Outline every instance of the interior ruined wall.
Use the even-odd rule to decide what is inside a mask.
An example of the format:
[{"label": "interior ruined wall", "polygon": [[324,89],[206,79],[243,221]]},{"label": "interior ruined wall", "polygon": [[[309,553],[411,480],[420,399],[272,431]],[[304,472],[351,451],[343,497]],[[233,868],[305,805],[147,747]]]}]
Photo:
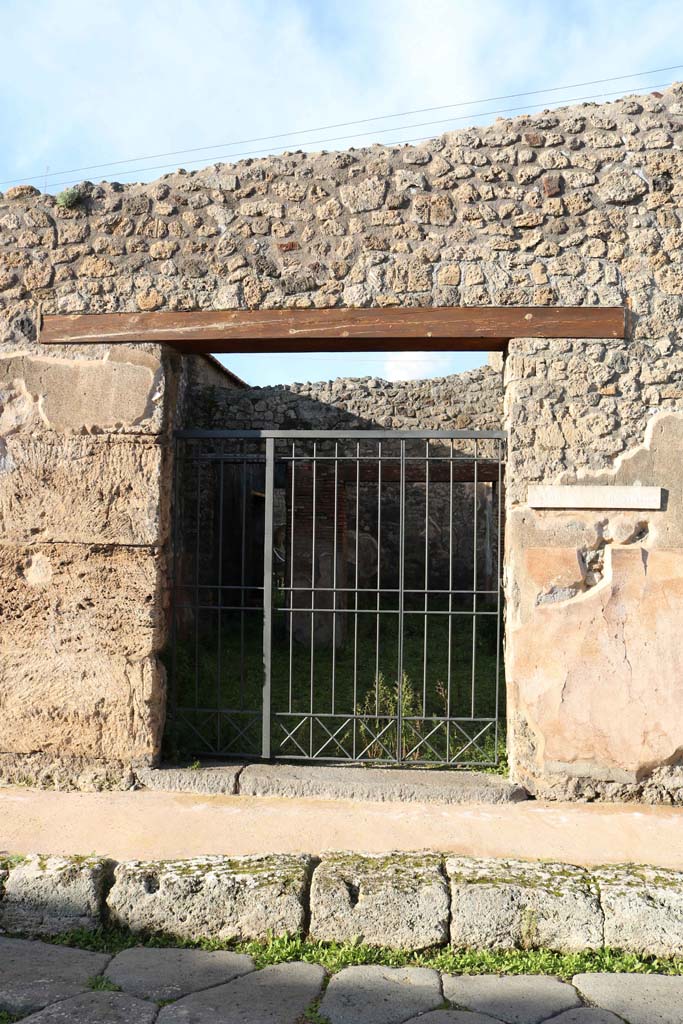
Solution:
[{"label": "interior ruined wall", "polygon": [[503,390],[502,373],[489,365],[474,370],[439,378],[394,382],[371,377],[349,378],[244,389],[228,392],[219,384],[196,382],[190,391],[191,416],[194,427],[204,429],[272,429],[354,430],[369,429],[426,430],[500,430],[503,412]]},{"label": "interior ruined wall", "polygon": [[[226,391],[221,381],[194,380],[189,391],[187,421],[196,429],[353,431],[374,430],[452,431],[463,430],[500,431],[503,413],[502,363],[498,368],[489,365],[443,377],[393,382],[374,377],[348,378]],[[435,580],[449,558],[449,533],[439,528],[451,518],[456,554],[454,565],[457,587],[471,587],[474,571],[473,525],[476,489],[478,584],[483,590],[492,588],[498,562],[497,501],[491,483],[474,483],[472,465],[469,479],[452,484],[431,480],[429,505],[432,513],[430,570]],[[406,553],[407,576],[421,563],[424,547],[425,513],[422,485],[407,488],[406,528],[411,540]],[[377,494],[370,482],[359,497],[360,542],[370,564],[376,545]],[[390,521],[393,508],[398,523],[399,487],[384,484],[381,514]],[[356,531],[355,487],[347,485],[342,505],[349,530]],[[382,564],[398,566],[397,538],[386,537]],[[310,496],[302,500],[303,507],[297,517],[298,531],[310,530]],[[471,457],[476,449],[472,440],[456,441],[454,450]],[[296,544],[299,562],[311,545],[301,537]],[[319,560],[329,562],[329,555],[317,541]],[[488,454],[479,442],[479,457]],[[431,442],[430,455],[436,455],[435,442]],[[318,481],[323,470],[318,466]],[[397,586],[395,581],[383,585]],[[419,449],[424,458],[425,447]]]},{"label": "interior ruined wall", "polygon": [[[0,355],[4,366],[0,417],[2,518],[3,582],[0,700],[5,718],[3,747],[114,757],[109,737],[126,737],[129,752],[147,758],[153,755],[159,728],[135,724],[161,720],[160,612],[165,572],[160,562],[169,476],[161,453],[177,408],[170,392],[185,387],[156,348],[50,350],[37,340],[38,313],[289,307],[550,304],[631,306],[634,327],[626,342],[513,342],[506,365],[507,421],[510,434],[507,658],[514,772],[539,791],[588,796],[605,792],[676,797],[676,769],[683,714],[676,654],[680,608],[675,581],[679,503],[673,481],[666,510],[641,533],[605,514],[533,513],[527,506],[528,485],[586,471],[607,473],[614,459],[639,449],[658,414],[682,415],[683,230],[681,226],[683,89],[679,85],[661,94],[561,109],[456,132],[413,146],[317,154],[296,153],[169,176],[148,185],[84,185],[77,205],[67,209],[28,185],[8,190],[0,199]],[[644,629],[655,580],[622,568],[640,552],[664,579],[654,621],[661,669],[655,679],[653,651],[644,643],[626,650],[618,632]],[[680,452],[678,429],[669,426],[638,459],[642,482],[667,486],[659,448]],[[129,600],[133,637],[117,636],[103,611],[136,577],[146,582]],[[555,640],[571,620],[573,636],[596,637],[594,648],[564,649],[561,660],[548,642],[535,662],[528,652],[545,632]],[[140,559],[140,572],[104,573],[80,595],[89,570],[77,565],[60,575],[59,560],[86,557],[89,568]],[[616,745],[606,742],[627,697],[634,739]],[[609,547],[598,584],[582,568],[582,551]],[[541,599],[560,577],[587,591],[554,602]],[[597,595],[619,614],[608,628],[594,614]],[[115,691],[122,694],[115,718],[105,716]],[[42,647],[35,644],[25,625],[33,617]],[[582,705],[594,709],[580,720],[570,717]]]}]

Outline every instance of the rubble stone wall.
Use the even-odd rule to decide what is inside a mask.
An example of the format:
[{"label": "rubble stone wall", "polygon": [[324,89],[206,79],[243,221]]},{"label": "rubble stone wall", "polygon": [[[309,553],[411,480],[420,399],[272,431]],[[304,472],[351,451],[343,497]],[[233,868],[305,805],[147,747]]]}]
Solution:
[{"label": "rubble stone wall", "polygon": [[[683,756],[680,647],[681,507],[676,473],[683,408],[683,229],[681,225],[683,88],[550,111],[447,134],[419,145],[316,154],[295,153],[171,175],[149,185],[85,185],[75,205],[66,206],[26,185],[8,190],[0,199],[0,340],[3,374],[0,422],[4,550],[3,596],[18,587],[19,597],[3,600],[0,690],[4,713],[1,747],[55,751],[72,745],[91,754],[153,757],[157,727],[138,730],[139,715],[162,719],[163,682],[156,654],[163,630],[157,624],[168,470],[158,441],[170,427],[178,382],[170,357],[151,347],[49,349],[38,341],[39,314],[155,310],[355,306],[628,305],[633,315],[630,337],[621,341],[513,341],[506,364],[506,413],[510,439],[507,552],[508,641],[507,664],[514,775],[541,793],[595,796],[676,772]],[[642,517],[533,510],[528,503],[528,486],[586,476],[599,483],[636,480],[664,487],[668,495],[663,512]],[[95,624],[118,572],[106,546],[116,544],[147,565],[124,577],[131,592],[130,642]],[[115,729],[101,712],[118,686],[128,711]],[[73,594],[72,635],[67,638],[69,579],[81,581],[96,578],[91,594]],[[89,568],[60,569],[50,545],[57,542],[69,558],[88,554]],[[40,648],[15,621],[30,613],[42,624]],[[133,622],[156,636],[150,651]],[[569,636],[558,658],[553,637]]]},{"label": "rubble stone wall", "polygon": [[487,365],[477,369],[444,377],[392,383],[378,378],[339,378],[332,380],[253,388],[226,392],[222,386],[197,386],[192,389],[191,415],[194,427],[205,429],[296,429],[331,430],[382,429],[421,430],[501,430],[503,397],[502,374]]}]

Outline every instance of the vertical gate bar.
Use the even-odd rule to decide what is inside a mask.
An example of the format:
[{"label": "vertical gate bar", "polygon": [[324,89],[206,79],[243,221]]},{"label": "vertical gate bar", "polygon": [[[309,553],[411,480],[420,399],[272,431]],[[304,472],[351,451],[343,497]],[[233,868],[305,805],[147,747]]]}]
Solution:
[{"label": "vertical gate bar", "polygon": [[334,504],[333,527],[333,571],[332,586],[333,590],[332,635],[332,672],[331,681],[332,689],[331,712],[335,715],[336,705],[335,694],[336,672],[336,636],[337,614],[336,610],[337,596],[337,548],[338,542],[337,538],[338,524],[338,442],[335,441],[334,450]]},{"label": "vertical gate bar", "polygon": [[295,537],[295,501],[296,497],[295,474],[296,441],[292,441],[291,457],[290,535],[289,576],[290,593],[289,598],[289,656],[288,679],[288,713],[292,714],[293,670],[293,610],[295,606],[294,601],[294,559]]},{"label": "vertical gate bar", "polygon": [[397,761],[401,762],[403,755],[403,737],[402,733],[403,711],[402,699],[403,695],[404,626],[404,598],[405,576],[405,515],[406,493],[405,466],[405,440],[401,439],[400,444],[399,542],[399,583],[398,606],[398,651],[397,712],[397,741],[396,745]]},{"label": "vertical gate bar", "polygon": [[474,477],[473,500],[473,602],[472,629],[472,656],[471,679],[471,717],[475,718],[476,668],[476,644],[477,622],[478,574],[478,462],[479,453],[478,440],[474,439]]},{"label": "vertical gate bar", "polygon": [[451,437],[450,442],[449,475],[449,557],[448,590],[447,669],[446,704],[446,714],[447,718],[446,729],[446,753],[447,761],[451,762],[451,722],[450,724],[452,702],[451,698],[452,676],[452,644],[453,604],[453,515],[454,511],[453,502],[453,466],[454,448],[453,441]]},{"label": "vertical gate bar", "polygon": [[356,442],[356,498],[355,521],[355,548],[354,617],[353,675],[353,759],[356,760],[357,748],[357,680],[358,658],[358,599],[359,577],[359,546],[360,524],[359,518],[360,504],[359,498],[360,484],[360,442]]},{"label": "vertical gate bar", "polygon": [[429,490],[430,486],[429,439],[426,439],[425,444],[425,543],[424,600],[423,647],[423,718],[427,716],[427,671],[428,657],[427,653],[428,637],[428,588],[429,566]]},{"label": "vertical gate bar", "polygon": [[314,674],[315,668],[314,645],[315,611],[315,585],[316,563],[316,516],[317,494],[317,442],[313,441],[312,460],[313,475],[312,486],[312,539],[311,576],[310,580],[311,588],[310,648],[310,683],[309,756],[313,759],[313,725],[314,703]]},{"label": "vertical gate bar", "polygon": [[200,539],[201,507],[201,461],[197,459],[196,523],[195,558],[195,583],[193,601],[193,605],[195,624],[195,706],[199,708],[199,624],[200,596],[199,592],[200,582]]},{"label": "vertical gate bar", "polygon": [[222,586],[223,554],[224,510],[224,462],[221,458],[219,465],[219,521],[218,525],[219,531],[218,558],[218,596],[217,663],[216,696],[217,718],[217,739],[218,753],[221,749],[221,719],[222,697],[222,613],[223,595]]},{"label": "vertical gate bar", "polygon": [[502,599],[501,548],[502,504],[502,463],[504,442],[498,440],[497,449],[498,460],[497,501],[497,537],[496,542],[497,548],[496,571],[497,593],[496,632],[495,707],[495,724],[494,728],[495,744],[494,760],[495,764],[499,764],[499,750],[500,676],[501,632]]},{"label": "vertical gate bar", "polygon": [[239,705],[242,711],[245,707],[245,608],[246,598],[245,594],[246,574],[247,530],[247,462],[246,441],[243,441],[241,447],[242,451],[241,476],[241,544],[240,567],[240,700]]},{"label": "vertical gate bar", "polygon": [[377,506],[377,568],[376,621],[375,691],[376,715],[379,716],[379,689],[380,625],[380,597],[381,563],[381,497],[382,475],[382,442],[378,441],[378,483]]},{"label": "vertical gate bar", "polygon": [[274,452],[274,439],[270,437],[266,439],[264,551],[263,602],[264,606],[263,635],[263,657],[264,673],[262,711],[262,757],[267,760],[271,755],[271,694],[272,648],[273,546]]}]

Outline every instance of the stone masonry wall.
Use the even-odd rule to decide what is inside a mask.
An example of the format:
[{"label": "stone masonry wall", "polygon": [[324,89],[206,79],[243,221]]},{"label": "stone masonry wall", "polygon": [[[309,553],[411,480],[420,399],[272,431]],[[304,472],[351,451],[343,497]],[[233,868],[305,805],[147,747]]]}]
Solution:
[{"label": "stone masonry wall", "polygon": [[146,762],[157,754],[164,722],[165,678],[158,656],[165,639],[166,539],[169,525],[166,499],[168,408],[175,400],[169,358],[158,350],[40,352],[37,347],[5,344],[0,354],[0,550],[2,586],[0,648],[0,771],[29,780],[46,765],[64,758],[79,762]]},{"label": "stone masonry wall", "polygon": [[[78,204],[68,209],[28,185],[8,190],[0,199],[0,351],[5,379],[0,424],[4,491],[3,548],[25,559],[3,571],[2,675],[3,747],[13,747],[24,734],[32,751],[63,749],[67,732],[54,731],[76,693],[83,693],[78,715],[99,722],[78,750],[109,756],[110,723],[92,713],[109,701],[111,659],[123,658],[119,678],[133,724],[155,689],[154,720],[162,717],[161,675],[144,675],[151,645],[132,643],[128,652],[104,654],[107,631],[91,626],[117,588],[114,569],[75,608],[73,634],[83,638],[74,653],[59,628],[67,584],[46,544],[79,542],[93,567],[113,528],[96,517],[110,507],[118,525],[117,543],[151,559],[160,534],[134,539],[142,505],[162,508],[169,467],[153,470],[141,499],[127,482],[138,459],[158,456],[154,439],[170,427],[173,362],[151,347],[49,350],[37,340],[39,314],[147,310],[359,306],[507,305],[629,305],[634,319],[627,341],[512,342],[506,366],[506,407],[510,434],[507,664],[514,773],[540,792],[598,795],[611,787],[638,787],[681,762],[683,722],[678,644],[681,576],[680,497],[675,469],[680,447],[683,292],[682,164],[683,88],[675,85],[664,93],[555,110],[447,134],[419,145],[281,156],[168,176],[149,185],[83,185]],[[634,479],[668,488],[667,508],[634,524],[627,516],[532,511],[526,502],[529,483],[554,482],[588,472],[597,482]],[[122,463],[114,472],[91,472],[103,498],[95,502],[66,481],[72,464],[88,465],[79,445]],[[51,597],[35,619],[46,624],[40,655],[21,624],[38,592]],[[27,500],[5,451],[22,447],[22,460],[34,468],[33,499]],[[53,679],[56,665],[63,683],[42,713],[48,684],[32,687],[26,674]],[[98,412],[69,419],[55,396],[63,394],[67,410],[85,395]],[[62,531],[53,501],[57,489],[76,504]],[[149,588],[131,596],[131,613],[149,617]],[[4,597],[23,579],[15,612]],[[559,578],[567,599],[547,601]],[[50,559],[51,589],[40,591],[49,570],[35,555]],[[151,758],[155,743],[129,748]],[[155,587],[164,574],[157,563],[151,573]],[[569,636],[559,657],[554,637]]]},{"label": "stone masonry wall", "polygon": [[194,427],[205,429],[301,429],[325,430],[388,429],[412,430],[501,429],[503,396],[502,374],[487,366],[459,374],[425,380],[392,382],[370,377],[311,382],[226,392],[222,386],[195,386],[192,390],[190,415]]},{"label": "stone masonry wall", "polygon": [[184,364],[161,349],[106,348],[45,352],[6,345],[0,352],[0,576],[2,586],[0,648],[0,778],[61,783],[78,778],[84,786],[124,782],[129,764],[148,763],[158,755],[163,731],[166,696],[165,672],[159,657],[166,643],[168,599],[168,546],[170,527],[170,411],[179,410],[194,379],[193,358]]}]

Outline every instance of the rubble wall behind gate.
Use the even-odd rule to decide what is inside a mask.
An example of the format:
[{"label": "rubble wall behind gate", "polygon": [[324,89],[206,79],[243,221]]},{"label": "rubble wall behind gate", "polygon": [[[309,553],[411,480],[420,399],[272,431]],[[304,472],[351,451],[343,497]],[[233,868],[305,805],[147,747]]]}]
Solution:
[{"label": "rubble wall behind gate", "polygon": [[[163,712],[163,673],[159,662],[169,469],[161,454],[174,417],[186,421],[173,392],[186,386],[170,355],[152,347],[48,349],[37,340],[38,313],[333,306],[536,305],[630,305],[634,321],[627,341],[512,341],[506,364],[506,418],[510,436],[507,551],[507,667],[514,773],[538,792],[590,796],[606,793],[676,799],[683,730],[679,633],[681,560],[680,421],[683,411],[683,230],[681,226],[683,89],[557,110],[448,134],[416,146],[367,149],[317,155],[297,153],[173,175],[147,185],[86,185],[77,204],[67,208],[29,186],[10,189],[0,199],[0,354],[2,366],[0,488],[3,599],[0,647],[0,748],[105,757],[153,758]],[[586,476],[598,484],[636,481],[666,488],[665,509],[636,517],[599,509],[592,513],[532,510],[528,487]],[[129,609],[119,630],[106,602]]]},{"label": "rubble wall behind gate", "polygon": [[[470,371],[428,379],[390,382],[376,377],[348,378],[226,391],[219,382],[197,381],[188,391],[188,418],[196,429],[351,431],[377,430],[432,431],[500,431],[503,413],[502,369],[488,364]],[[430,587],[448,587],[448,564],[452,558],[455,588],[471,589],[474,584],[474,542],[475,490],[477,515],[477,589],[494,590],[498,564],[497,495],[491,482],[474,484],[474,456],[499,455],[498,445],[465,439],[454,442],[453,455],[468,460],[464,477],[450,482],[432,478],[429,487]],[[357,508],[355,481],[339,484],[340,547],[359,530],[360,551],[366,551],[365,572],[376,581],[378,464],[361,485]],[[426,511],[424,481],[407,488],[405,514],[407,537],[405,575],[407,588],[423,586]],[[295,524],[299,585],[311,578],[311,567],[301,564],[309,558],[312,509],[310,482],[304,483],[311,444],[299,439],[297,450],[301,463],[295,489],[299,499]],[[398,587],[398,534],[400,487],[385,480],[381,489],[384,529],[382,536],[383,587]],[[324,464],[318,464],[316,501],[318,584],[333,554],[320,540],[324,522],[334,520],[335,488],[332,474],[323,488]],[[423,441],[406,452],[424,458],[427,450]],[[286,505],[291,501],[291,475],[287,465]],[[356,447],[347,443],[338,452],[348,456]],[[437,442],[430,442],[429,457],[439,454]],[[189,527],[187,545],[193,548],[193,522]],[[385,528],[392,521],[396,529]]]}]

